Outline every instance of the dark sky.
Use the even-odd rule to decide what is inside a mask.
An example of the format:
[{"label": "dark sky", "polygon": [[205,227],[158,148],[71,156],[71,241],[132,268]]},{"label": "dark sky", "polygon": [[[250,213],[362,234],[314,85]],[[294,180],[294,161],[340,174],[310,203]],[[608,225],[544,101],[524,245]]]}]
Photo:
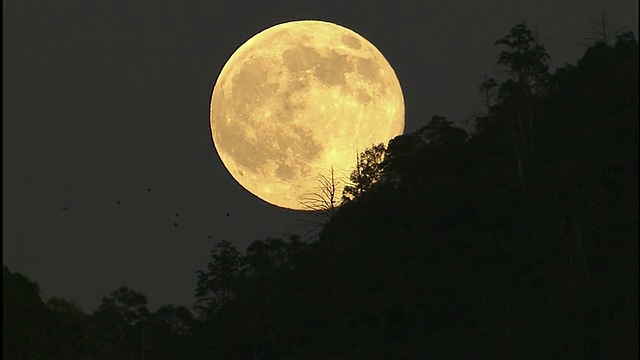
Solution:
[{"label": "dark sky", "polygon": [[193,305],[197,269],[205,269],[214,240],[229,239],[243,251],[253,240],[305,231],[299,220],[308,216],[268,205],[241,188],[229,175],[216,154],[209,131],[209,103],[213,85],[226,60],[247,39],[270,26],[291,20],[314,19],[333,22],[354,30],[377,46],[394,68],[404,91],[406,111],[406,133],[417,129],[435,113],[456,121],[471,115],[483,72],[496,73],[495,61],[500,49],[491,45],[522,20],[538,30],[552,58],[551,69],[569,62],[575,63],[585,48],[572,43],[580,36],[579,31],[599,17],[604,3],[609,20],[638,34],[637,1],[554,0],[524,1],[347,1],[205,1],[5,0],[3,23],[3,263],[40,284],[44,301],[55,295],[77,300],[89,313],[97,307],[101,297],[120,286],[128,286],[147,294],[152,310],[162,304]]}]

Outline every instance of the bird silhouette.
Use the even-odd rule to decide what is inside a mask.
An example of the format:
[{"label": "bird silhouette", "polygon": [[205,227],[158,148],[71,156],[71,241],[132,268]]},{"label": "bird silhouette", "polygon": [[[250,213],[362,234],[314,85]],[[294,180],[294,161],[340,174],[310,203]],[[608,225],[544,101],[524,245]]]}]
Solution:
[{"label": "bird silhouette", "polygon": [[146,190],[149,192],[151,192],[151,189],[149,188]]},{"label": "bird silhouette", "polygon": [[210,239],[213,237],[210,235],[208,235],[207,238]]},{"label": "bird silhouette", "polygon": [[119,200],[115,203],[117,204],[121,204],[121,201]]},{"label": "bird silhouette", "polygon": [[179,213],[175,213],[177,214],[174,216],[179,217]]},{"label": "bird silhouette", "polygon": [[68,208],[66,207],[62,207],[63,212],[64,211],[68,211]]},{"label": "bird silhouette", "polygon": [[230,217],[230,212],[227,212],[226,215],[226,217]]},{"label": "bird silhouette", "polygon": [[177,227],[179,225],[177,224],[179,223],[175,222],[173,223],[174,227]]}]

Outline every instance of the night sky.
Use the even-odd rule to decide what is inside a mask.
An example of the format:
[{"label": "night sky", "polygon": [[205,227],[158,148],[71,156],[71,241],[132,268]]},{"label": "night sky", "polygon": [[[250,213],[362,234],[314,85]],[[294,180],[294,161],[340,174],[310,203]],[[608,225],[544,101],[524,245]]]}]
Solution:
[{"label": "night sky", "polygon": [[310,215],[271,206],[246,191],[228,174],[215,151],[209,129],[209,106],[212,88],[227,59],[243,43],[258,32],[282,22],[307,19],[335,22],[364,36],[382,52],[396,72],[404,92],[406,117],[405,132],[415,131],[434,115],[443,115],[464,127],[464,119],[479,110],[477,88],[484,72],[499,77],[495,64],[500,48],[492,45],[520,21],[537,30],[551,57],[551,70],[568,62],[575,63],[586,48],[577,44],[581,30],[599,18],[603,4],[613,25],[638,32],[637,0],[598,1],[592,0],[549,1],[317,1],[169,1],[5,0],[3,23],[3,264],[39,283],[44,301],[54,296],[77,300],[86,311],[94,311],[104,295],[124,284],[147,295],[152,310],[163,304],[193,306],[197,270],[205,268],[215,240],[229,239],[243,251],[252,241],[289,233],[305,233],[302,223]]}]

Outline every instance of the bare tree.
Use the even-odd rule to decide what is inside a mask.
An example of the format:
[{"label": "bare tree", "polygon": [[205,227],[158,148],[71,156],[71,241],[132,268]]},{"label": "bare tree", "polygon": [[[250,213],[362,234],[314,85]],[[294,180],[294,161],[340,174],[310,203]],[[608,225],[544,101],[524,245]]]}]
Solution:
[{"label": "bare tree", "polygon": [[610,41],[623,31],[625,27],[612,27],[612,21],[608,20],[606,14],[605,8],[603,5],[601,12],[600,18],[585,26],[585,30],[578,31],[582,34],[578,37],[581,41],[573,43],[584,46],[590,46],[595,42],[602,42],[605,46],[609,46]]},{"label": "bare tree", "polygon": [[481,93],[481,97],[478,99],[481,100],[482,104],[486,109],[486,113],[490,115],[490,110],[493,102],[498,93],[499,85],[497,81],[493,78],[488,76],[485,70],[483,77],[483,80],[479,86],[479,90]]},{"label": "bare tree", "polygon": [[[302,236],[305,237],[311,233],[322,228],[335,213],[340,204],[341,189],[340,184],[345,183],[338,176],[337,178],[333,167],[331,167],[328,175],[318,174],[316,180],[318,184],[315,192],[305,193],[301,195],[298,199],[304,210],[313,212],[317,220],[299,220],[300,224],[310,229]],[[312,238],[318,235],[316,233]]]},{"label": "bare tree", "polygon": [[331,166],[329,177],[319,173],[316,181],[318,182],[317,191],[312,193],[306,193],[300,196],[299,199],[300,204],[307,210],[321,213],[326,216],[331,217],[335,212],[339,206],[338,185],[341,181],[335,177],[334,169]]}]

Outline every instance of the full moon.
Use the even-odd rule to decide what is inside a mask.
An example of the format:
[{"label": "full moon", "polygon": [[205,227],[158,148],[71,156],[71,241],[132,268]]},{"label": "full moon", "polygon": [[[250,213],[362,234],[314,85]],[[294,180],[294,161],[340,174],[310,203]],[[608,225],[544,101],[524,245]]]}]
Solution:
[{"label": "full moon", "polygon": [[[330,178],[332,168],[336,177],[348,177],[357,164],[357,154],[378,143],[385,143],[404,131],[404,102],[400,84],[393,69],[378,49],[363,37],[351,30],[329,22],[307,20],[283,23],[264,30],[248,40],[236,50],[223,67],[214,86],[210,108],[210,126],[214,145],[225,167],[237,182],[257,197],[276,206],[299,210],[306,210],[300,199],[304,194],[320,194],[318,179],[322,176]],[[341,186],[337,195],[339,201],[342,190]]]}]

